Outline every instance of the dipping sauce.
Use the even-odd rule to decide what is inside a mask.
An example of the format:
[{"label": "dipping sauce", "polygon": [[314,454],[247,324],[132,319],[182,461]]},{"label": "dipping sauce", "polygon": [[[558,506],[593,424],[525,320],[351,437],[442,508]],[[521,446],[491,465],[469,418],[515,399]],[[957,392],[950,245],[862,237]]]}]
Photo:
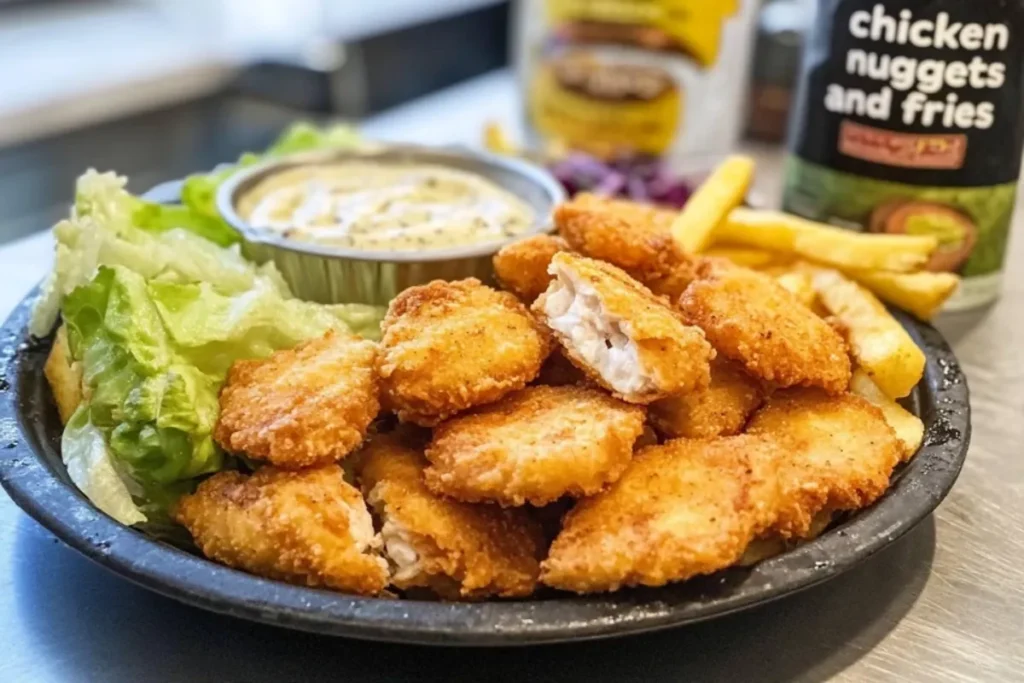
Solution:
[{"label": "dipping sauce", "polygon": [[536,220],[533,210],[514,195],[481,176],[437,165],[421,164],[388,164],[353,161],[303,166],[281,171],[262,180],[240,198],[236,207],[238,214],[255,228],[277,232],[290,239],[325,245],[368,250],[411,251],[457,247],[501,241],[528,233]]}]

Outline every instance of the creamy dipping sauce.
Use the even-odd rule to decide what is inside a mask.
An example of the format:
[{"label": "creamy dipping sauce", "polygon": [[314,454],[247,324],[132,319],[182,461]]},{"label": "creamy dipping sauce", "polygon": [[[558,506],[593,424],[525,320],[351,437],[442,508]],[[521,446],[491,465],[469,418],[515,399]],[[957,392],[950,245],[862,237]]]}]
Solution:
[{"label": "creamy dipping sauce", "polygon": [[271,174],[240,197],[236,207],[238,214],[255,228],[278,232],[287,238],[322,245],[371,250],[401,250],[439,249],[500,241],[528,233],[536,218],[532,209],[515,196],[481,176],[437,165],[421,164],[387,164],[359,161],[298,167]]}]

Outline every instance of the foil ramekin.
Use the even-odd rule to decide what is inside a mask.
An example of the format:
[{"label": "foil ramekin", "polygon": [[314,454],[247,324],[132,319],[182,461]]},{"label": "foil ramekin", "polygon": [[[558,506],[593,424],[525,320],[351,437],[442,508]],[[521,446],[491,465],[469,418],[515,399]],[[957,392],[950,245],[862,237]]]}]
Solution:
[{"label": "foil ramekin", "polygon": [[[552,210],[566,198],[563,188],[547,170],[525,161],[457,148],[398,145],[364,150],[318,152],[291,156],[240,171],[221,185],[216,198],[218,211],[241,236],[243,254],[260,264],[272,260],[298,298],[325,303],[361,303],[384,306],[404,289],[438,279],[455,280],[471,277],[487,282],[493,279],[492,256],[504,245],[528,235],[550,231]],[[254,228],[236,212],[236,204],[242,195],[270,175],[296,167],[320,165],[355,159],[390,164],[428,164],[448,167],[480,175],[513,194],[533,209],[536,219],[529,232],[511,239],[457,248],[415,251],[370,251],[322,245],[289,239],[272,231]]]}]

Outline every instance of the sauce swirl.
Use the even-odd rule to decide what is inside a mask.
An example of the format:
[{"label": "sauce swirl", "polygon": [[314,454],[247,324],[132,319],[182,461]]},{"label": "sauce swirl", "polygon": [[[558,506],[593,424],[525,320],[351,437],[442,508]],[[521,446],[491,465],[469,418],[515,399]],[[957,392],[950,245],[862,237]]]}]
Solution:
[{"label": "sauce swirl", "polygon": [[255,228],[277,232],[290,239],[330,246],[370,250],[408,251],[447,248],[501,241],[527,233],[536,219],[533,210],[514,195],[479,175],[437,165],[423,164],[388,164],[354,161],[296,167],[276,173],[262,180],[239,199],[236,211]]}]

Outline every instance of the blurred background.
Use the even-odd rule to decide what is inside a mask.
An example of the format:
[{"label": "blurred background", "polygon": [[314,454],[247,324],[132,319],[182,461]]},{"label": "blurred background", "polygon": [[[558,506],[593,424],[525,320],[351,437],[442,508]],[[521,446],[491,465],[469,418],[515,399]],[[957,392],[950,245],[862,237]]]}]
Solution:
[{"label": "blurred background", "polygon": [[[66,213],[75,178],[89,166],[126,174],[134,191],[236,158],[242,151],[262,149],[287,124],[297,119],[342,119],[358,122],[367,136],[429,143],[480,144],[484,123],[497,120],[517,139],[523,138],[523,94],[515,75],[515,56],[529,49],[528,15],[536,9],[528,0],[0,0],[0,244],[46,229]],[[766,0],[742,37],[742,56],[755,66],[734,72],[742,79],[742,99],[722,103],[742,110],[742,129],[750,136],[776,143],[783,138],[788,107],[799,64],[802,35],[809,23],[814,0]]]}]

